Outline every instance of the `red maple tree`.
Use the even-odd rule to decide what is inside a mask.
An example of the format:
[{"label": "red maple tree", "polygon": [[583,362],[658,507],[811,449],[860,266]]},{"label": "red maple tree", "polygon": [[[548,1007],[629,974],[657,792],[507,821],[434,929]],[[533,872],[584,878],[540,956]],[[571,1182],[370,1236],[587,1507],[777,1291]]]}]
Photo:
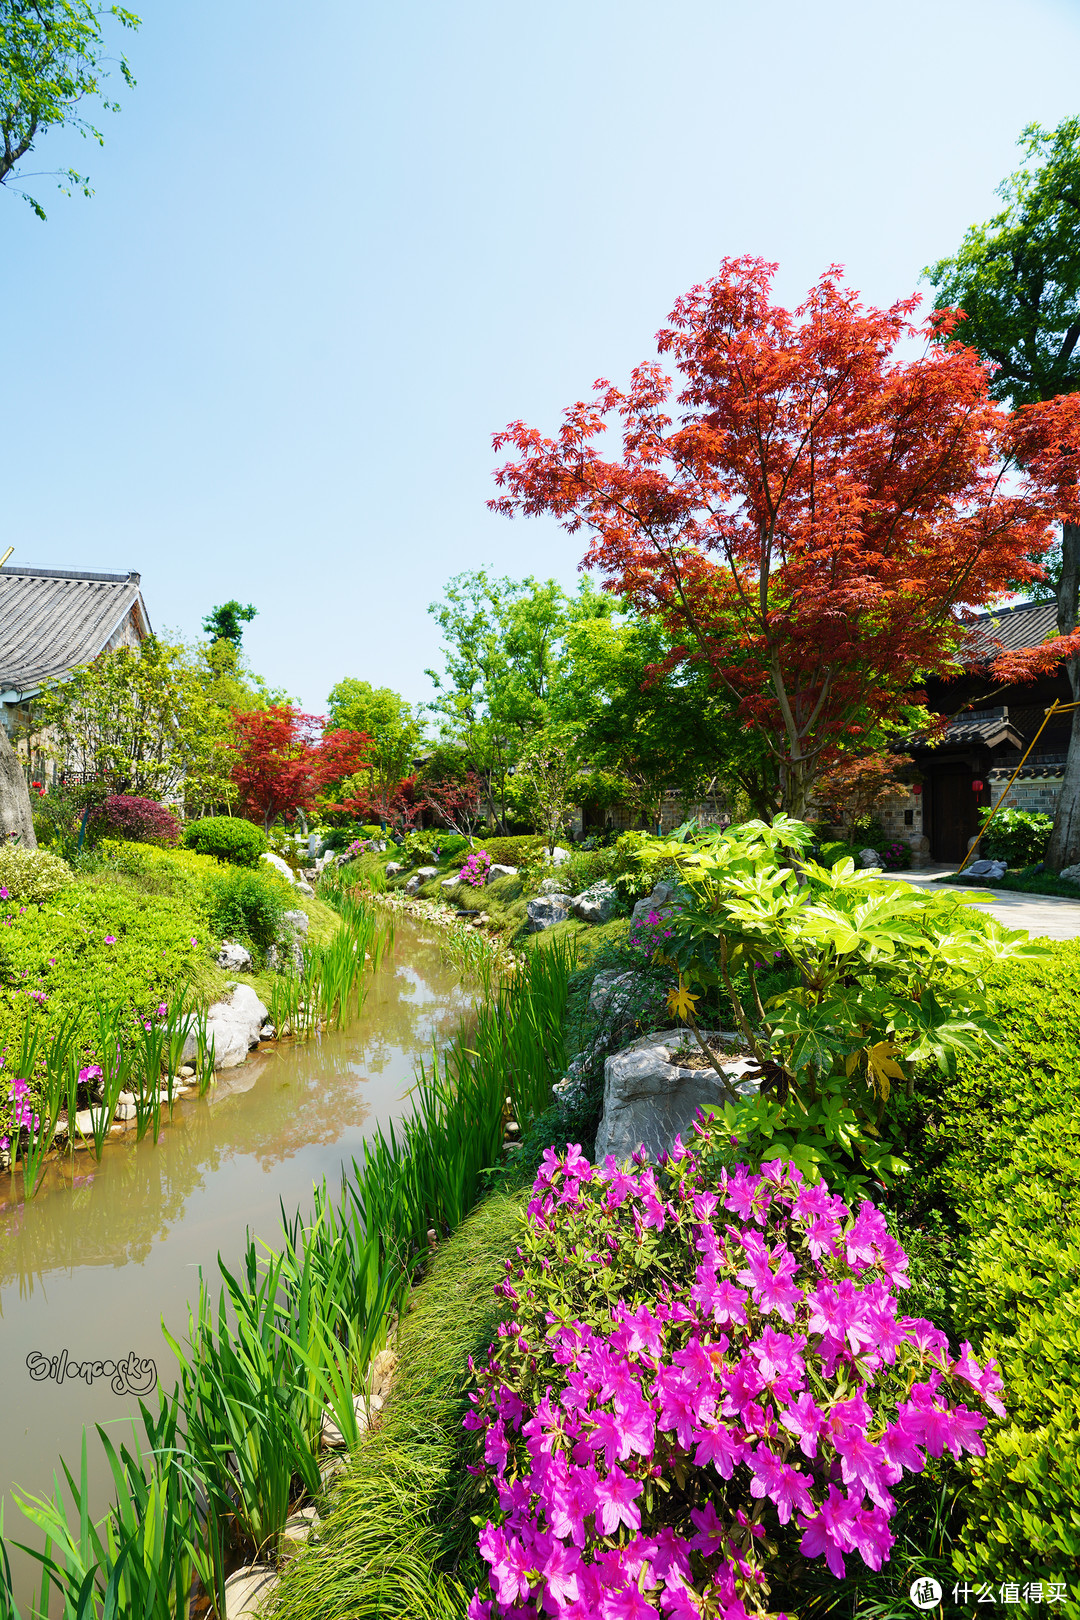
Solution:
[{"label": "red maple tree", "polygon": [[322,736],[323,717],[305,713],[289,705],[271,705],[264,709],[233,712],[235,762],[231,774],[240,791],[242,805],[248,814],[262,821],[265,830],[278,815],[311,808],[318,792],[363,768],[368,754],[368,738],[362,733],[339,728]]},{"label": "red maple tree", "polygon": [[[489,504],[504,515],[553,513],[570,532],[592,531],[585,565],[602,570],[605,585],[664,622],[676,641],[675,659],[702,659],[735,701],[779,773],[781,808],[803,815],[818,777],[852,751],[902,701],[915,695],[926,672],[954,668],[971,612],[1040,577],[1038,560],[1074,497],[1075,467],[1069,445],[1080,445],[1080,395],[1054,400],[1059,415],[1050,423],[1046,406],[1027,407],[1023,425],[989,397],[987,368],[970,348],[928,342],[949,312],[915,324],[916,297],[883,310],[863,307],[832,266],[794,312],[770,301],[776,265],[744,257],[724,261],[717,276],[679,300],[657,342],[682,374],[678,389],[658,362],[639,365],[625,391],[601,379],[592,397],[569,408],[554,439],[515,421],[493,441],[517,454],[495,473],[504,494]],[[1039,655],[1010,662],[1008,678],[1034,672]],[[606,460],[598,442],[612,424],[621,440]],[[1063,639],[1040,657],[1042,665],[1070,650]]]}]

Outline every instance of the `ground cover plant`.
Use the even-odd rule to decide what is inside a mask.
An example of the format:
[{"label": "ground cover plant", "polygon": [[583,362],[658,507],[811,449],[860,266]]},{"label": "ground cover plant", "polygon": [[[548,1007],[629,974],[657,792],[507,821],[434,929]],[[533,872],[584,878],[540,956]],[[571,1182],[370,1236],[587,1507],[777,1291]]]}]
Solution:
[{"label": "ground cover plant", "polygon": [[494,1596],[478,1593],[469,1611],[473,1619],[542,1613],[621,1620],[665,1613],[686,1617],[771,1612],[797,1602],[799,1554],[843,1577],[849,1558],[879,1570],[892,1545],[893,1491],[906,1472],[921,1473],[928,1455],[981,1453],[988,1412],[1004,1416],[997,1369],[978,1365],[966,1343],[955,1353],[931,1322],[902,1315],[897,1296],[908,1285],[906,1256],[875,1207],[865,1202],[855,1216],[822,1185],[809,1186],[794,1167],[773,1164],[757,1175],[731,1163],[729,1134],[716,1123],[658,1165],[595,1168],[574,1147],[548,1155],[536,1182],[524,1230],[499,1290],[507,1303],[466,1424],[482,1435],[482,1498],[489,1516],[479,1541]]}]

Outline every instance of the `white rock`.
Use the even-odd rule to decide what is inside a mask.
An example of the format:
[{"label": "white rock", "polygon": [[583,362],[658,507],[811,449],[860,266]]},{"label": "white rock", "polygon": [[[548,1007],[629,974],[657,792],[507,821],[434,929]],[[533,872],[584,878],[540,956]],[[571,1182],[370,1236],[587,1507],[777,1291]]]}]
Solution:
[{"label": "white rock", "polygon": [[272,852],[265,852],[260,856],[261,860],[267,862],[277,871],[292,885],[296,881],[292,870],[283,858]]},{"label": "white rock", "polygon": [[1067,867],[1061,871],[1058,875],[1061,880],[1077,883],[1080,883],[1080,864],[1075,864]]},{"label": "white rock", "polygon": [[416,876],[426,882],[438,876],[438,867],[430,865],[426,865],[417,869]]},{"label": "white rock", "polygon": [[[719,1078],[711,1067],[684,1069],[671,1062],[672,1054],[685,1049],[694,1039],[688,1032],[674,1030],[647,1034],[605,1061],[604,1110],[595,1145],[595,1161],[600,1164],[610,1153],[621,1164],[640,1146],[654,1159],[671,1148],[677,1134],[688,1144],[693,1123],[701,1109],[718,1110],[727,1099]],[[733,1091],[750,1096],[759,1086],[757,1066],[749,1059],[735,1057],[721,1062],[730,1077]]]},{"label": "white rock", "polygon": [[[268,1011],[249,984],[236,984],[227,999],[213,1004],[207,1013],[207,1041],[213,1040],[216,1069],[232,1068],[244,1062],[250,1049],[258,1044],[261,1030],[268,1017]],[[197,1050],[195,1034],[193,1030],[189,1035],[182,1054],[184,1059],[194,1056]]]},{"label": "white rock", "polygon": [[217,965],[222,969],[240,972],[250,972],[254,964],[249,950],[238,942],[225,940],[222,945],[217,957]]},{"label": "white rock", "polygon": [[632,926],[647,925],[650,912],[655,912],[660,919],[666,918],[675,907],[676,886],[668,882],[658,882],[651,893],[634,906],[632,914]]},{"label": "white rock", "polygon": [[294,909],[283,912],[283,922],[292,934],[302,938],[308,934],[310,925],[309,914],[301,909]]},{"label": "white rock", "polygon": [[390,877],[398,874],[403,870],[402,863],[395,861],[390,861],[385,864],[385,876]]},{"label": "white rock", "polygon": [[571,856],[570,851],[566,849],[556,845],[552,851],[551,856],[552,865],[559,866],[570,860]]},{"label": "white rock", "polygon": [[865,868],[881,867],[881,858],[878,852],[868,847],[860,851],[858,858],[859,865]]},{"label": "white rock", "polygon": [[448,878],[442,880],[441,886],[446,889],[456,888],[461,880],[457,876]]},{"label": "white rock", "polygon": [[556,892],[527,902],[526,908],[528,920],[527,931],[533,933],[542,931],[569,918],[572,897],[565,893]]},{"label": "white rock", "polygon": [[277,1586],[279,1578],[276,1572],[269,1564],[254,1564],[237,1569],[225,1582],[225,1620],[246,1620],[258,1614]]},{"label": "white rock", "polygon": [[606,880],[601,880],[573,898],[571,909],[574,915],[581,920],[591,924],[602,924],[610,919],[618,899],[615,886]]},{"label": "white rock", "polygon": [[[324,1413],[321,1429],[321,1441],[324,1448],[332,1450],[345,1448],[347,1443],[331,1412],[328,1408]],[[361,1434],[369,1427],[369,1417],[367,1401],[364,1396],[358,1394],[353,1397],[353,1404],[358,1429]]]},{"label": "white rock", "polygon": [[318,1521],[317,1509],[313,1504],[296,1510],[288,1519],[282,1533],[278,1548],[278,1556],[279,1564],[296,1554],[307,1542]]},{"label": "white rock", "polygon": [[564,892],[564,887],[560,880],[553,877],[548,877],[541,881],[538,892],[540,896],[547,896],[558,893]]},{"label": "white rock", "polygon": [[491,865],[487,875],[487,882],[493,882],[500,878],[508,877],[517,875],[518,867],[496,863]]},{"label": "white rock", "polygon": [[315,891],[311,884],[301,879],[296,881],[295,886],[299,894],[306,896],[313,896]]},{"label": "white rock", "polygon": [[419,874],[415,874],[408,879],[401,892],[409,896],[413,896],[417,894],[421,885],[421,879]]},{"label": "white rock", "polygon": [[633,971],[621,972],[615,968],[595,973],[590,990],[588,1004],[589,1012],[596,1017],[621,1011],[627,1004],[640,975]]}]

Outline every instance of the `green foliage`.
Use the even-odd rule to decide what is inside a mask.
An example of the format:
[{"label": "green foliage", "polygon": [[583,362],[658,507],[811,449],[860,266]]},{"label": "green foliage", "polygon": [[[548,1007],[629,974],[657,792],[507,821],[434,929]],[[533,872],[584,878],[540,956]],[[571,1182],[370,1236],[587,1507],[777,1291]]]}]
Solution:
[{"label": "green foliage", "polygon": [[[86,1043],[97,1030],[97,1002],[126,1008],[133,1024],[198,977],[208,943],[206,914],[179,894],[152,896],[108,880],[70,884],[39,905],[14,906],[0,901],[0,1046],[18,1045],[26,1019],[44,1038],[66,1020],[73,1020]],[[164,853],[145,846],[129,846],[166,858]]]},{"label": "green foliage", "polygon": [[289,895],[282,879],[263,868],[254,870],[244,867],[223,867],[209,876],[205,892],[208,919],[215,936],[240,940],[253,946],[264,956],[282,932],[284,912],[289,908]]},{"label": "green foliage", "polygon": [[[94,0],[4,0],[0,7],[0,184],[4,184],[14,169],[48,130],[66,125],[103,145],[103,134],[75,111],[82,100],[99,97],[105,110],[118,111],[118,104],[106,98],[102,86],[112,54],[102,30],[102,21],[111,17],[125,28],[138,28],[139,17],[119,5],[96,4]],[[72,185],[91,195],[87,178],[69,169],[61,175],[61,188]],[[135,83],[125,57],[118,60],[125,83],[132,88]],[[46,216],[39,202],[24,192],[20,193],[42,221]]]},{"label": "green foliage", "polygon": [[[670,1006],[697,1031],[691,986],[724,987],[739,1031],[764,1072],[762,1090],[751,1100],[738,1099],[722,1077],[725,1119],[749,1160],[788,1159],[811,1179],[823,1176],[836,1187],[865,1192],[867,1174],[885,1185],[907,1166],[881,1138],[880,1130],[893,1083],[911,1086],[914,1065],[931,1058],[947,1074],[959,1057],[1003,1044],[987,1005],[984,976],[996,962],[1044,957],[1046,948],[974,912],[960,901],[862,875],[846,859],[829,869],[799,855],[813,844],[810,828],[779,815],[771,827],[755,821],[695,844],[658,843],[655,852],[674,861],[681,875],[686,901],[674,915],[662,953],[678,968],[681,985]],[[763,999],[757,975],[765,967],[786,974],[786,988]],[[745,996],[734,977],[743,969],[751,992]]]},{"label": "green foliage", "polygon": [[0,889],[7,890],[7,898],[14,902],[40,902],[48,899],[73,882],[72,872],[65,861],[55,854],[43,849],[34,851],[22,845],[0,844]]},{"label": "green foliage", "polygon": [[[406,865],[429,864],[437,858],[441,863],[466,854],[471,847],[470,840],[463,836],[434,829],[412,831],[406,834],[402,843],[392,857]],[[389,849],[384,859],[392,858]]]},{"label": "green foliage", "polygon": [[213,608],[211,612],[203,621],[202,627],[205,634],[213,640],[223,639],[238,647],[242,639],[244,624],[249,623],[257,616],[257,609],[252,605],[242,606],[235,598]]},{"label": "green foliage", "polygon": [[[1011,808],[999,810],[978,848],[978,857],[1005,860],[1010,867],[1025,867],[1042,861],[1053,826],[1053,818],[1047,815]],[[980,811],[981,822],[985,826],[993,812],[990,806]]]},{"label": "green foliage", "polygon": [[184,829],[183,840],[186,847],[238,866],[254,867],[267,847],[267,840],[261,828],[241,817],[207,817],[187,823]]},{"label": "green foliage", "polygon": [[542,836],[531,835],[503,836],[475,840],[475,847],[487,852],[493,864],[499,864],[519,866],[525,865],[533,855],[543,851],[545,842]]},{"label": "green foliage", "polygon": [[1005,207],[985,225],[970,227],[955,257],[941,260],[924,271],[936,289],[938,306],[962,308],[965,317],[951,333],[953,339],[973,346],[998,367],[989,387],[993,396],[1021,405],[1080,388],[1080,360],[1076,352],[1080,320],[1080,118],[1071,115],[1049,133],[1034,122],[1025,128],[1018,143],[1024,151],[1024,165],[998,187]]},{"label": "green foliage", "polygon": [[914,1219],[925,1222],[925,1205],[944,1207],[956,1224],[952,1264],[956,1320],[980,1357],[997,1356],[1005,1381],[1006,1422],[989,1435],[986,1458],[974,1461],[966,1524],[953,1562],[968,1579],[998,1579],[1021,1567],[1029,1578],[1067,1579],[1080,1558],[1080,1251],[1080,1088],[1075,1055],[1080,1046],[1080,941],[1055,944],[1043,960],[999,967],[989,979],[990,994],[1008,1047],[961,1061],[956,1079],[933,1090],[912,1122],[912,1141],[924,1174],[904,1192]]}]

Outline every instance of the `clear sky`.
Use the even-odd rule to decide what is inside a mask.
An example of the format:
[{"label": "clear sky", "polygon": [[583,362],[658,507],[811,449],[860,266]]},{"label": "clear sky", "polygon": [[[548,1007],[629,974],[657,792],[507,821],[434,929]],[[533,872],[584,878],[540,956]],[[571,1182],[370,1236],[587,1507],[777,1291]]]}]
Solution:
[{"label": "clear sky", "polygon": [[33,183],[50,214],[43,226],[14,195],[0,195],[3,248],[3,543],[17,546],[13,563],[140,571],[153,624],[193,637],[211,605],[234,596],[260,609],[244,640],[255,668],[319,713],[332,683],[347,673],[425,699],[439,634],[425,610],[454,572],[481,567],[574,581],[582,545],[551,525],[490,516],[492,432],[517,416],[547,430],[599,374],[623,380],[681,292],[712,273],[722,255],[749,252],[780,261],[779,292],[794,303],[830,261],[874,303],[911,293],[924,263],[953,251],[967,225],[994,211],[994,187],[1016,163],[1015,137],[1034,118],[1049,127],[1079,109],[1080,5],[1059,0],[753,0],[380,0],[128,0],[145,22],[124,44],[139,82],[118,116],[103,115],[104,151],[63,134],[45,143],[31,166],[88,168],[95,197],[64,199],[47,179]]}]

